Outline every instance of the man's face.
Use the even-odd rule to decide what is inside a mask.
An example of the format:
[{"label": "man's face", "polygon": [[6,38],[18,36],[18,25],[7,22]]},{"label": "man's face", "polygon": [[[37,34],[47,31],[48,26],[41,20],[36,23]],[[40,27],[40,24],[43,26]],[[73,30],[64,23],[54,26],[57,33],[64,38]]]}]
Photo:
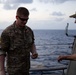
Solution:
[{"label": "man's face", "polygon": [[16,16],[17,22],[17,24],[21,27],[25,26],[29,18],[28,16]]}]

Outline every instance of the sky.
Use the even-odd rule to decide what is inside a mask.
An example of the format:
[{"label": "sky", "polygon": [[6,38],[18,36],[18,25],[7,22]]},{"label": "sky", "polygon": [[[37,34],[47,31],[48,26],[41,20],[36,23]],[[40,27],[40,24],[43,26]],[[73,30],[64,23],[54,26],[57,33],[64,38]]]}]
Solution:
[{"label": "sky", "polygon": [[26,7],[29,11],[30,12],[29,19],[27,25],[28,26],[32,28],[33,29],[65,29],[65,28],[68,22],[69,24],[69,29],[76,29],[76,23],[74,23],[75,19],[73,18],[68,17],[73,14],[75,14],[76,10],[76,0],[0,0],[0,29],[4,29],[8,26],[12,24],[16,19],[15,17],[16,15],[16,11],[18,7]]}]

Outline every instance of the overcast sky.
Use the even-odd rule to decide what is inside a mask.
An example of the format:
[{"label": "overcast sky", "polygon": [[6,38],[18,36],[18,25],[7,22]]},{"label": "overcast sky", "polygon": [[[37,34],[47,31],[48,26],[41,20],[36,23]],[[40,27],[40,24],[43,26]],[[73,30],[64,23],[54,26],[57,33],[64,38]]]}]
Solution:
[{"label": "overcast sky", "polygon": [[0,29],[4,29],[5,28],[11,24],[15,21],[16,11],[18,7],[22,6],[28,8],[28,9],[30,12],[29,20],[27,24],[27,25],[33,29],[65,29],[65,28],[68,22],[69,24],[69,29],[76,29],[76,24],[74,23],[75,19],[73,18],[69,18],[70,15],[75,14],[76,10],[76,0],[0,0]]}]

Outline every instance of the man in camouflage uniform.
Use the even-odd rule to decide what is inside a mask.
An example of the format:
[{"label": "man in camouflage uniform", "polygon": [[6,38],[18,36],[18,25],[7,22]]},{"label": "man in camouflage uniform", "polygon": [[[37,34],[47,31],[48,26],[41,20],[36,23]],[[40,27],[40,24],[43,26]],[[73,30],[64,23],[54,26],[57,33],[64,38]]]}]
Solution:
[{"label": "man in camouflage uniform", "polygon": [[1,43],[0,58],[0,75],[5,75],[4,63],[5,61],[5,56],[7,56],[7,71],[9,75],[29,75],[30,63],[30,51],[32,54],[32,58],[34,59],[38,57],[38,55],[36,51],[36,48],[34,42],[34,36],[33,32],[30,27],[26,26],[26,24],[29,18],[29,11],[24,7],[19,7],[16,14],[16,20],[13,24],[8,27],[2,32],[1,39]]}]

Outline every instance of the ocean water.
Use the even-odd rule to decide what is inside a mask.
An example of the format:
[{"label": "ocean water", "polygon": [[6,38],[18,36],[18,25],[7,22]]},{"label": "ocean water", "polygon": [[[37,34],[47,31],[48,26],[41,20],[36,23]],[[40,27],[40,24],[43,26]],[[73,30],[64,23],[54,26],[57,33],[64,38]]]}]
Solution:
[{"label": "ocean water", "polygon": [[[65,35],[65,30],[32,30],[34,31],[35,41],[36,47],[38,54],[39,55],[37,59],[31,59],[30,57],[31,61],[31,67],[34,68],[44,68],[48,67],[46,68],[54,67],[67,66],[69,62],[69,61],[66,60],[65,62],[64,60],[59,63],[57,60],[58,56],[61,55],[67,55],[71,54],[72,50],[72,45],[74,38],[73,37],[69,37]],[[70,35],[75,35],[76,30],[75,32],[75,30],[69,30],[69,35],[72,34]],[[2,31],[3,30],[0,30],[0,35]]]},{"label": "ocean water", "polygon": [[[69,37],[65,35],[65,30],[34,30],[35,38],[35,42],[38,54],[39,54],[39,57],[36,59],[31,59],[31,67],[38,68],[44,68],[57,67],[66,66],[67,68],[69,61],[68,60],[64,60],[59,63],[58,60],[57,61],[59,55],[68,55],[72,53],[72,46],[74,39],[73,37]],[[70,35],[75,35],[75,30],[71,30],[67,33]],[[54,74],[56,72],[55,70]],[[61,73],[60,70],[59,73]]]},{"label": "ocean water", "polygon": [[[31,62],[32,66],[36,67],[35,66],[37,67],[42,66],[44,67],[45,66],[49,67],[48,66],[52,67],[51,66],[53,67],[54,66],[59,66],[60,64],[60,66],[64,64],[64,63],[62,64],[58,63],[57,59],[59,55],[66,55],[71,54],[72,48],[71,49],[73,41],[74,38],[72,37],[68,37],[65,35],[65,31],[63,30],[34,30],[35,39],[35,43],[36,45],[37,51],[39,55],[38,59],[32,60],[31,58]],[[74,32],[76,31],[70,31],[69,34],[71,33],[72,34],[76,33]],[[67,64],[67,60],[66,63],[65,64]],[[36,66],[35,64],[36,62]]]}]

